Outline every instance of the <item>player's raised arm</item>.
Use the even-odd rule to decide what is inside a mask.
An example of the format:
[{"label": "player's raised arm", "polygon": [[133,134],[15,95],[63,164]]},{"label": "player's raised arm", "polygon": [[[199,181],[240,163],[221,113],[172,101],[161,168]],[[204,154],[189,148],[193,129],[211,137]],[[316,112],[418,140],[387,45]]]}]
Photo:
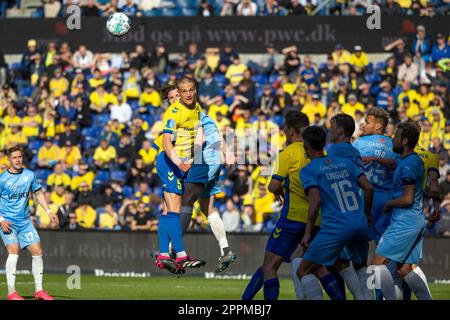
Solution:
[{"label": "player's raised arm", "polygon": [[357,181],[360,188],[362,188],[364,192],[364,197],[365,213],[368,220],[368,225],[370,226],[372,222],[371,220],[372,214],[371,215],[372,205],[373,201],[374,189],[372,185],[364,174],[363,174],[359,176]]}]

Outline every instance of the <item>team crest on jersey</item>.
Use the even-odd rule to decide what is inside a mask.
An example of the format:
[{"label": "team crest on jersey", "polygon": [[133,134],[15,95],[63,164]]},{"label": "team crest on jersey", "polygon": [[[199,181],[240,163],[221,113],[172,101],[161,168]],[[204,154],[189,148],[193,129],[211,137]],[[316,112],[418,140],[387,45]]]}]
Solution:
[{"label": "team crest on jersey", "polygon": [[26,175],[23,179],[26,184],[29,180],[29,179]]},{"label": "team crest on jersey", "polygon": [[384,143],[386,140],[384,138],[380,138],[379,141],[379,142]]},{"label": "team crest on jersey", "polygon": [[171,129],[175,127],[175,120],[171,119],[169,119],[166,124],[167,129],[168,128],[172,128]]}]

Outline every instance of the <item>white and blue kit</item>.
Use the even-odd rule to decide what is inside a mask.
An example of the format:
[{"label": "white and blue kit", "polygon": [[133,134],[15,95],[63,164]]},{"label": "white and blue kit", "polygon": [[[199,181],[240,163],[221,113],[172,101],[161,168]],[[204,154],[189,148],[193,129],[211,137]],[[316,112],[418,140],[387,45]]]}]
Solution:
[{"label": "white and blue kit", "polygon": [[194,156],[194,161],[188,173],[186,182],[203,184],[204,188],[199,198],[208,198],[213,195],[220,193],[221,191],[217,184],[220,174],[222,166],[221,146],[222,142],[222,137],[218,128],[213,119],[212,119],[201,111],[200,116],[201,124],[203,128],[205,140],[202,147],[202,159],[196,159]]},{"label": "white and blue kit", "polygon": [[33,171],[25,169],[18,173],[12,173],[7,170],[0,175],[0,215],[7,221],[11,222],[10,228],[12,232],[6,233],[0,230],[0,233],[5,246],[15,243],[18,243],[21,249],[23,249],[32,244],[40,241],[38,234],[30,219],[29,200],[29,196],[30,192],[35,192],[40,191],[41,187]]},{"label": "white and blue kit", "polygon": [[426,224],[426,220],[423,211],[423,194],[424,164],[420,157],[415,153],[411,153],[400,159],[397,163],[397,167],[394,174],[393,198],[399,198],[403,192],[403,186],[408,185],[414,185],[414,199],[413,204],[407,207],[399,208],[393,208],[391,223],[382,236],[375,251],[379,255],[399,263],[418,264],[422,257],[422,245]]},{"label": "white and blue kit", "polygon": [[368,230],[367,219],[364,211],[363,200],[357,181],[360,176],[364,174],[361,168],[347,159],[328,156],[314,159],[299,173],[305,192],[312,188],[318,188],[320,193],[322,222],[318,233],[305,253],[304,259],[314,263],[332,267],[343,249],[347,248],[351,260],[359,264],[365,264],[368,256]]},{"label": "white and blue kit", "polygon": [[[372,226],[370,230],[369,238],[377,243],[389,224],[391,219],[391,215],[384,212],[384,204],[392,198],[392,188],[394,171],[376,162],[365,163],[364,170],[369,182],[374,186],[374,193],[372,209]],[[383,135],[375,134],[360,137],[353,145],[360,153],[362,157],[370,157],[399,159],[398,155],[392,151],[392,138]]]}]

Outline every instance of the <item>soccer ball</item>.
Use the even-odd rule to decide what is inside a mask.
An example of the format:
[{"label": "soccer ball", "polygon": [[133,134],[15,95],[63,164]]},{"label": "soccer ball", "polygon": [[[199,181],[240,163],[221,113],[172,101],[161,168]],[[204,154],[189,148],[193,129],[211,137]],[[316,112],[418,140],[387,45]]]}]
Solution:
[{"label": "soccer ball", "polygon": [[131,22],[128,16],[123,13],[114,13],[108,17],[106,25],[107,30],[113,35],[119,37],[124,35],[130,30],[131,26]]}]

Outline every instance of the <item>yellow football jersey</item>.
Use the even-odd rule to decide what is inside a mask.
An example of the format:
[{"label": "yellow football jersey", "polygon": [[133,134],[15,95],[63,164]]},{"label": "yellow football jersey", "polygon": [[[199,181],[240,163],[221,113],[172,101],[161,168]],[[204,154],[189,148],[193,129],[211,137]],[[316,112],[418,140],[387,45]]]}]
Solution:
[{"label": "yellow football jersey", "polygon": [[[285,191],[283,207],[280,219],[287,218],[290,220],[307,223],[309,202],[307,196],[304,191],[299,175],[300,170],[306,166],[310,161],[307,156],[302,142],[296,142],[287,146],[279,155],[274,167],[272,178],[285,182],[284,185]],[[320,226],[321,220],[320,216],[319,216],[314,226]]]},{"label": "yellow football jersey", "polygon": [[175,135],[174,147],[179,157],[183,159],[189,159],[193,157],[193,150],[195,137],[197,129],[200,124],[200,116],[201,106],[197,102],[193,109],[190,109],[182,104],[180,101],[176,101],[165,111],[163,123],[164,125],[163,133],[169,133]]},{"label": "yellow football jersey", "polygon": [[435,171],[439,173],[439,163],[437,155],[429,151],[422,147],[418,146],[413,150],[420,156],[420,157],[424,163],[424,182],[423,186],[424,190],[427,186],[428,182],[428,176],[430,171]]}]

